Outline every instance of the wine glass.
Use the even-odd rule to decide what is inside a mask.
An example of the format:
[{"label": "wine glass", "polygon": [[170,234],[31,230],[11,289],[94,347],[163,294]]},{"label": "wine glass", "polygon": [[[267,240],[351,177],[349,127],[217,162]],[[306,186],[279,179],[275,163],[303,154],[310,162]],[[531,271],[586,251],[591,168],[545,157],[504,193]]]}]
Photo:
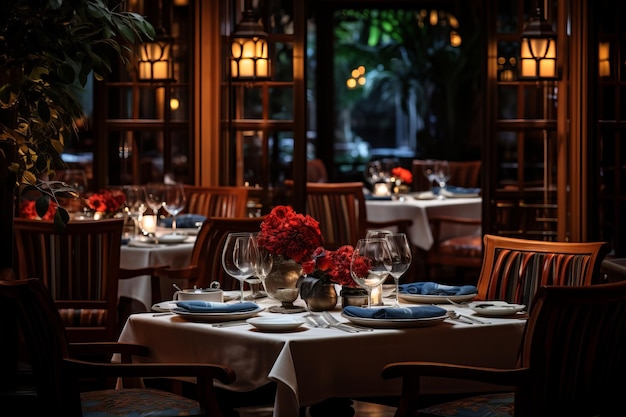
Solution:
[{"label": "wine glass", "polygon": [[253,234],[246,232],[240,232],[236,233],[229,233],[226,239],[222,252],[222,265],[225,271],[232,277],[236,279],[240,282],[240,302],[244,302],[244,281],[255,274],[255,269],[257,253],[253,240]]},{"label": "wine glass", "polygon": [[435,180],[438,182],[440,190],[439,193],[439,198],[445,197],[440,193],[446,188],[446,184],[450,176],[450,173],[448,161],[444,160],[439,160],[435,162],[434,167]]},{"label": "wine glass", "polygon": [[136,238],[139,234],[139,223],[142,216],[147,209],[147,205],[145,197],[145,192],[143,186],[133,185],[122,186],[122,190],[126,197],[124,204],[124,213],[133,221],[134,227],[133,234],[133,238]]},{"label": "wine glass", "polygon": [[399,288],[399,282],[400,278],[409,268],[412,261],[412,251],[409,242],[405,233],[389,233],[384,237],[388,242],[390,247],[392,260],[392,267],[390,273],[394,280],[395,286],[395,296],[394,307],[399,307],[399,300],[398,296]]},{"label": "wine glass", "polygon": [[436,178],[435,169],[435,161],[433,160],[425,160],[422,166],[422,171],[428,180],[430,190],[432,190],[432,186],[433,180],[434,182]]},{"label": "wine glass", "polygon": [[175,230],[176,228],[176,216],[185,208],[186,202],[185,190],[182,184],[164,184],[163,202],[163,206],[168,213],[172,216],[172,229]]},{"label": "wine glass", "polygon": [[265,287],[265,279],[271,270],[273,265],[273,256],[266,248],[259,245],[257,240],[256,233],[253,237],[256,253],[255,276],[246,280],[250,285],[252,293],[245,298],[253,299],[266,297],[267,293],[259,288],[262,283]]},{"label": "wine glass", "polygon": [[382,284],[388,276],[392,268],[392,262],[391,253],[387,240],[382,238],[373,238],[371,239],[360,239],[355,246],[350,265],[350,270],[353,280],[360,286],[366,289],[368,296],[368,308],[371,308],[372,296],[371,298],[372,289]]},{"label": "wine glass", "polygon": [[146,202],[152,210],[154,214],[158,216],[159,211],[163,206],[165,198],[165,185],[161,183],[149,183],[144,186]]}]

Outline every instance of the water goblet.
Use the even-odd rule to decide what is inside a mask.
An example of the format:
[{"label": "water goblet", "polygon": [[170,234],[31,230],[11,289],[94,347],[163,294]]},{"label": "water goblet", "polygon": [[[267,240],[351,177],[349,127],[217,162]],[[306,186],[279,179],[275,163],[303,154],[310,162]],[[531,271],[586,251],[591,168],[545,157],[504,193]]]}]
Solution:
[{"label": "water goblet", "polygon": [[436,178],[435,169],[435,161],[433,160],[427,160],[423,163],[422,170],[423,174],[425,175],[428,180],[430,189],[432,192],[433,184],[433,180],[434,182]]},{"label": "water goblet", "polygon": [[390,247],[392,259],[392,267],[390,273],[394,280],[395,286],[395,296],[394,307],[399,307],[399,282],[401,277],[409,268],[412,261],[412,251],[409,242],[405,233],[390,233],[384,237],[388,242]]},{"label": "water goblet", "polygon": [[175,230],[176,228],[176,218],[179,213],[185,208],[186,202],[185,190],[182,184],[164,184],[163,201],[163,206],[168,213],[172,216],[172,229]]},{"label": "water goblet", "polygon": [[439,192],[439,198],[445,198],[441,193],[446,188],[446,184],[449,179],[450,175],[449,166],[448,161],[444,160],[437,160],[434,166],[435,180],[438,182],[440,191]]},{"label": "water goblet", "polygon": [[133,232],[133,239],[139,235],[139,230],[140,220],[147,208],[147,204],[145,200],[145,194],[143,186],[133,185],[122,186],[122,190],[126,197],[124,204],[124,212],[133,222],[134,227]]},{"label": "water goblet", "polygon": [[163,206],[165,197],[165,184],[161,183],[149,183],[144,186],[146,202],[156,216],[158,216],[160,210]]},{"label": "water goblet", "polygon": [[254,245],[252,233],[245,232],[229,233],[222,251],[222,265],[225,271],[232,277],[240,282],[240,292],[239,303],[244,301],[244,281],[255,274],[256,256],[257,253]]},{"label": "water goblet", "polygon": [[248,299],[254,299],[268,296],[266,292],[261,290],[261,285],[265,286],[265,279],[271,270],[273,265],[273,256],[265,247],[259,246],[256,236],[254,233],[254,242],[256,253],[255,274],[256,275],[246,280],[250,285],[252,292],[249,296],[245,297]]},{"label": "water goblet", "polygon": [[388,276],[392,268],[392,263],[391,252],[387,240],[382,238],[374,238],[370,239],[360,239],[355,246],[350,265],[351,276],[356,283],[367,291],[368,295],[368,308],[372,307],[372,289],[382,284]]}]

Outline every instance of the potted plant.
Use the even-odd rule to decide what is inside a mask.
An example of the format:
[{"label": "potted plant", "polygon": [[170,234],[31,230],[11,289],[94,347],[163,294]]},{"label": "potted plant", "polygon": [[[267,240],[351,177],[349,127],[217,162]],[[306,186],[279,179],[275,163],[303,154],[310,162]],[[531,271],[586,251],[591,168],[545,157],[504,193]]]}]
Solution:
[{"label": "potted plant", "polygon": [[[42,187],[40,182],[53,179],[57,168],[65,167],[60,155],[66,142],[77,135],[78,127],[84,116],[77,92],[84,88],[90,76],[101,79],[113,69],[116,59],[129,66],[132,62],[133,50],[142,42],[153,39],[155,32],[153,26],[141,15],[123,10],[124,2],[116,0],[15,0],[0,3],[0,141],[1,177],[14,180],[11,187],[3,188],[0,197],[0,209],[4,225],[15,210],[15,182],[36,188],[45,195],[46,202],[55,194],[54,182]],[[64,224],[68,221],[67,212],[59,208],[55,215],[55,223]],[[12,231],[2,227],[0,241],[12,243]],[[1,266],[10,266],[12,254],[3,252]],[[42,216],[48,208],[42,204]]]}]

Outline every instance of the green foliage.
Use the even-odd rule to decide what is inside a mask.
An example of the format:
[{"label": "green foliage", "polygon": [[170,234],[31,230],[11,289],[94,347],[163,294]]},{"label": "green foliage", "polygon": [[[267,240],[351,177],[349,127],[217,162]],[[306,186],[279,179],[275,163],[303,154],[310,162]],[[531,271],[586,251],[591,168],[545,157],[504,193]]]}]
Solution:
[{"label": "green foliage", "polygon": [[85,86],[91,73],[99,80],[111,71],[113,62],[120,59],[126,66],[132,62],[132,52],[136,45],[154,37],[154,27],[141,16],[135,13],[120,11],[122,5],[119,1],[107,0],[14,0],[0,2],[0,140],[14,140],[19,148],[18,178],[23,178],[23,171],[31,171],[36,177],[50,173],[52,167],[64,165],[59,157],[64,145],[73,136],[77,134],[77,124],[83,117],[83,110],[76,93]]}]

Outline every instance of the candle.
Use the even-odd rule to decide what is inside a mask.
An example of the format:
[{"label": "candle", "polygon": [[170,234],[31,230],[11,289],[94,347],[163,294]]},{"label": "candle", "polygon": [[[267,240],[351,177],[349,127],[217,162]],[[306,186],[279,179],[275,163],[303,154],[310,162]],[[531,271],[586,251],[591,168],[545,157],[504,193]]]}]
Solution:
[{"label": "candle", "polygon": [[371,293],[371,304],[374,305],[383,305],[382,296],[382,284],[379,285],[379,286],[372,288]]},{"label": "candle", "polygon": [[141,226],[144,232],[149,233],[155,233],[156,231],[157,216],[155,215],[143,215],[141,221]]}]

